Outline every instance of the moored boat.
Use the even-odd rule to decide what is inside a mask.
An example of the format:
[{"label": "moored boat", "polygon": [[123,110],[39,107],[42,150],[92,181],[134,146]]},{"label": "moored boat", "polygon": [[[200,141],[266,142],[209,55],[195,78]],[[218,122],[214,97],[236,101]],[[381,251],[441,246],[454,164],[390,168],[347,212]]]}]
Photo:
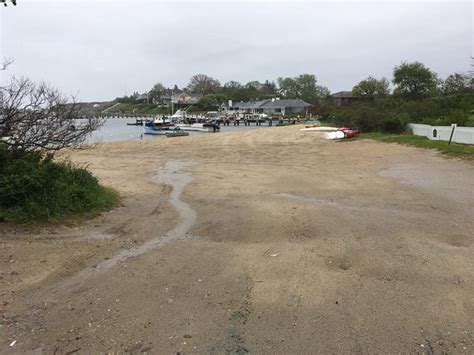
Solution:
[{"label": "moored boat", "polygon": [[144,133],[146,134],[161,135],[165,135],[168,133],[177,132],[177,131],[181,132],[181,129],[168,121],[167,121],[166,117],[161,117],[163,118],[156,118],[153,122],[149,122],[145,123],[144,128]]},{"label": "moored boat", "polygon": [[186,131],[207,132],[214,132],[220,130],[220,128],[217,124],[213,123],[195,123],[189,124],[183,123],[179,123],[175,125],[178,127],[182,130]]},{"label": "moored boat", "polygon": [[144,132],[145,134],[162,135],[166,135],[170,133],[178,132],[182,132],[182,130],[178,127],[160,127],[146,126],[145,124],[144,128]]}]

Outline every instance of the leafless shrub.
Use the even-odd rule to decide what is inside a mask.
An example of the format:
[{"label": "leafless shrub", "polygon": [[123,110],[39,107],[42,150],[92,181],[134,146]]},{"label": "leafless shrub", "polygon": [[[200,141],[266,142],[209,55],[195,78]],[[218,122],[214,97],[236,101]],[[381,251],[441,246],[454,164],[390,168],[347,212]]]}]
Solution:
[{"label": "leafless shrub", "polygon": [[89,134],[101,126],[105,120],[97,118],[83,118],[79,124],[76,119],[78,111],[78,107],[73,98],[70,104],[67,98],[56,89],[44,83],[37,84],[26,78],[12,78],[8,85],[0,88],[0,139],[7,144],[14,150],[21,151],[39,149],[50,151],[56,151],[66,147],[73,147],[83,143]]},{"label": "leafless shrub", "polygon": [[4,58],[2,64],[0,66],[0,71],[6,70],[7,67],[15,61],[11,58]]}]

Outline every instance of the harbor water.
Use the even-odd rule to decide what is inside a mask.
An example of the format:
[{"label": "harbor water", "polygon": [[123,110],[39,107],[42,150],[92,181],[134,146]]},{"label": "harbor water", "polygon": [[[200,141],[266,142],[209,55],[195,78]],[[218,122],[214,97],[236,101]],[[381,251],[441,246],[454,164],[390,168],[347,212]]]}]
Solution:
[{"label": "harbor water", "polygon": [[[118,141],[146,140],[153,140],[166,138],[166,136],[160,135],[150,135],[144,134],[143,126],[126,125],[129,123],[134,123],[136,118],[111,118],[106,120],[106,121],[101,128],[93,132],[87,140],[87,143],[94,143]],[[263,128],[269,128],[267,124],[262,124],[262,126],[256,126],[254,122],[251,126],[245,126],[242,121],[239,126],[234,126],[232,123],[228,126],[221,125],[220,132],[226,132],[252,130]],[[220,133],[196,132],[188,132],[192,135],[218,134]]]}]

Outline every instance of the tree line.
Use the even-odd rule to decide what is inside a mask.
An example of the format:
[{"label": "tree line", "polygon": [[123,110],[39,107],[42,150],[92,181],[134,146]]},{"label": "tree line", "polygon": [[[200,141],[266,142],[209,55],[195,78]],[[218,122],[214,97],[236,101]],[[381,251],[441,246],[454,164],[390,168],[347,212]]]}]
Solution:
[{"label": "tree line", "polygon": [[472,91],[473,85],[473,79],[471,74],[455,73],[451,74],[445,80],[441,80],[435,72],[420,62],[404,62],[393,69],[393,78],[392,82],[394,86],[393,93],[390,88],[390,80],[383,78],[378,80],[371,76],[363,80],[353,87],[352,92],[354,96],[366,98],[385,97],[392,95],[399,98],[414,100],[441,95],[449,95]]},{"label": "tree line", "polygon": [[[280,77],[273,81],[268,80],[261,82],[256,80],[245,83],[234,81],[229,81],[223,84],[219,80],[205,74],[196,74],[190,78],[188,85],[181,89],[176,85],[172,88],[166,88],[162,83],[158,82],[148,91],[147,98],[149,103],[160,103],[165,97],[169,97],[173,94],[185,92],[192,94],[197,94],[201,96],[197,104],[198,108],[205,109],[217,108],[221,104],[228,100],[241,101],[250,101],[266,99],[274,97],[300,99],[316,106],[325,104],[331,93],[327,87],[318,84],[317,77],[313,74],[303,74],[293,77]],[[399,65],[394,67],[392,80],[385,78],[378,79],[372,76],[362,80],[351,89],[352,96],[368,99],[381,98],[390,96],[410,100],[419,100],[429,97],[454,94],[472,91],[473,83],[472,74],[454,73],[448,76],[445,80],[441,80],[436,72],[419,62],[403,62]],[[139,93],[115,99],[119,102],[130,103],[136,103]]]},{"label": "tree line", "polygon": [[386,78],[378,79],[370,77],[358,83],[352,90],[352,103],[345,105],[337,105],[330,101],[318,107],[316,111],[326,119],[334,121],[335,124],[357,128],[363,131],[374,131],[398,133],[406,130],[408,123],[420,123],[434,125],[448,125],[454,123],[463,126],[474,126],[474,87],[473,72],[463,73],[453,73],[444,80],[440,79],[437,73],[419,62],[408,63],[404,62],[394,68],[392,83],[395,87],[390,91],[390,83]]},{"label": "tree line", "polygon": [[[203,74],[196,74],[190,78],[188,85],[184,88],[180,88],[176,85],[172,88],[167,88],[160,82],[156,83],[147,93],[148,101],[158,103],[165,97],[183,92],[200,95],[198,106],[204,108],[216,107],[220,104],[228,100],[241,101],[246,101],[261,100],[276,97],[297,99],[301,99],[311,104],[315,104],[328,97],[330,93],[329,89],[318,84],[316,76],[312,74],[302,74],[295,77],[280,77],[275,81],[266,80],[262,82],[256,80],[248,82],[244,84],[236,81],[229,81],[223,84],[218,80],[210,76]],[[135,93],[131,96],[127,96],[115,99],[119,102],[130,103],[136,102],[139,93]]]}]

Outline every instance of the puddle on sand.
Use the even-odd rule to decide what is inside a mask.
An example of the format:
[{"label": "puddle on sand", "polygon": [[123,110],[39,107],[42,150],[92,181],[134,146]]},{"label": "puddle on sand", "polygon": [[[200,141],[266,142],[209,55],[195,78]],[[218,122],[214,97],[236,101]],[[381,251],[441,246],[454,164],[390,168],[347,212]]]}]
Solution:
[{"label": "puddle on sand", "polygon": [[179,170],[192,165],[194,163],[173,161],[169,161],[157,176],[150,178],[155,182],[166,184],[171,186],[172,190],[170,194],[169,201],[178,212],[180,217],[179,223],[174,228],[164,235],[155,237],[149,240],[137,247],[125,250],[91,268],[84,269],[61,284],[58,288],[64,290],[70,290],[71,286],[80,284],[83,281],[97,273],[108,269],[130,258],[137,257],[152,250],[156,249],[169,242],[172,241],[194,238],[187,233],[196,221],[196,213],[189,205],[180,199],[181,194],[185,186],[192,181],[192,175],[188,173],[181,173]]},{"label": "puddle on sand", "polygon": [[171,230],[165,235],[156,237],[135,248],[126,250],[103,262],[97,265],[95,269],[106,269],[132,257],[136,257],[149,251],[157,248],[170,241],[176,240],[187,239],[191,237],[187,233],[194,223],[196,219],[196,213],[189,205],[180,199],[181,194],[185,186],[192,181],[192,176],[188,173],[178,173],[179,170],[188,166],[192,165],[192,163],[173,161],[169,161],[158,175],[154,176],[151,180],[161,183],[172,186],[169,201],[172,205],[176,209],[180,216],[180,222]]}]

